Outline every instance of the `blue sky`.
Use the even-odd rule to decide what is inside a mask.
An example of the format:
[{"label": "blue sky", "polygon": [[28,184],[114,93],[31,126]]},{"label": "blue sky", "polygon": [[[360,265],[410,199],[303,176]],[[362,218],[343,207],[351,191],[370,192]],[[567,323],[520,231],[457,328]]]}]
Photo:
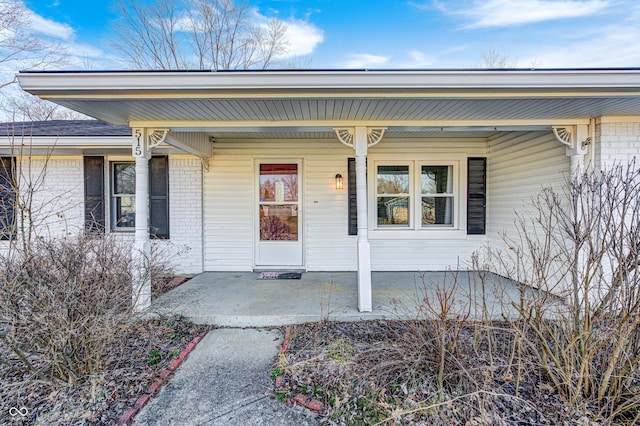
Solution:
[{"label": "blue sky", "polygon": [[[492,49],[508,57],[511,64],[520,67],[554,68],[559,67],[640,67],[640,0],[388,0],[384,1],[328,0],[251,0],[257,14],[267,17],[276,17],[286,22],[289,28],[290,56],[303,55],[311,59],[310,68],[465,68],[483,65],[482,55]],[[110,23],[118,17],[111,12],[111,0],[25,0],[25,4],[33,13],[34,26],[45,36],[59,40],[73,52],[75,58],[66,68],[120,69],[124,66],[114,57],[109,45]]]}]

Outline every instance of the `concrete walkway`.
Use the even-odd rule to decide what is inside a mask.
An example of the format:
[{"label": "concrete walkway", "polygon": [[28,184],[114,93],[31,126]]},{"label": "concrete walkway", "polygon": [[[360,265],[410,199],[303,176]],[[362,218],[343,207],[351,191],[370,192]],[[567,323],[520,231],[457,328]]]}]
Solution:
[{"label": "concrete walkway", "polygon": [[[471,317],[479,317],[482,300],[486,301],[490,316],[500,318],[503,313],[511,315],[510,301],[519,300],[520,292],[511,282],[490,273],[483,284],[478,274],[467,272],[433,272],[425,273],[399,272],[373,273],[373,313],[357,312],[356,273],[304,273],[301,280],[256,280],[257,273],[203,273],[155,300],[150,311],[163,314],[181,314],[197,322],[232,327],[212,330],[180,366],[161,390],[135,417],[134,425],[274,425],[306,426],[318,424],[315,416],[307,411],[280,403],[269,395],[273,388],[270,376],[282,337],[279,330],[270,330],[269,326],[315,321],[323,319],[348,321],[381,318],[412,318],[424,316],[425,299],[437,307],[438,295],[449,292],[456,295],[451,314],[470,312]],[[239,327],[264,327],[260,329],[243,329]]]},{"label": "concrete walkway", "polygon": [[355,321],[365,319],[390,319],[413,318],[424,315],[425,300],[437,304],[437,293],[442,290],[454,290],[456,298],[452,314],[469,310],[472,318],[480,318],[483,293],[491,318],[501,318],[502,314],[513,315],[512,301],[518,301],[521,293],[512,282],[493,274],[488,274],[483,286],[479,275],[474,272],[376,272],[372,274],[373,313],[360,313],[357,308],[356,272],[305,272],[300,280],[256,280],[258,273],[244,272],[207,272],[197,276],[153,302],[151,311],[162,314],[181,314],[196,322],[231,327],[265,327],[317,321],[322,319],[340,321]]},{"label": "concrete walkway", "polygon": [[252,425],[297,426],[316,425],[317,421],[314,415],[297,407],[290,407],[269,396],[273,388],[270,375],[282,336],[278,330],[255,329],[217,329],[209,332],[171,377],[170,381],[160,391],[134,418],[133,425],[169,425],[192,426],[201,425],[248,426]]}]

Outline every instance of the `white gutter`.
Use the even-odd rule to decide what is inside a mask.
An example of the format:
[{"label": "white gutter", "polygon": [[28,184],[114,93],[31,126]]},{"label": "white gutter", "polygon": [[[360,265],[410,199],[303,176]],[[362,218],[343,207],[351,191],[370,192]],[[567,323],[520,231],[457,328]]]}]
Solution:
[{"label": "white gutter", "polygon": [[640,69],[612,69],[607,70],[501,70],[497,71],[477,70],[391,71],[285,71],[225,72],[180,71],[164,72],[119,72],[115,71],[99,72],[22,72],[18,74],[18,80],[23,89],[31,93],[42,96],[92,94],[107,93],[113,97],[150,92],[157,94],[178,94],[227,92],[273,92],[320,91],[324,92],[385,91],[439,91],[443,90],[492,91],[585,91],[589,92],[614,91],[640,93]]}]

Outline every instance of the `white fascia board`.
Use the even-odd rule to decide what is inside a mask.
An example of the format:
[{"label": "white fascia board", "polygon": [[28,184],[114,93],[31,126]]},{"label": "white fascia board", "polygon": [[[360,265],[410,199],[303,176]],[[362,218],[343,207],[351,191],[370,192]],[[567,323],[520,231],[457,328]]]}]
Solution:
[{"label": "white fascia board", "polygon": [[113,136],[109,137],[101,136],[83,136],[79,137],[69,136],[63,136],[59,137],[51,136],[25,136],[17,135],[14,137],[0,137],[0,146],[21,146],[21,145],[33,147],[87,147],[91,148],[98,147],[128,147],[132,145],[131,137],[123,136]]},{"label": "white fascia board", "polygon": [[391,71],[308,71],[212,72],[204,71],[142,72],[23,72],[17,75],[22,89],[42,97],[107,94],[112,97],[140,96],[145,93],[152,93],[156,95],[171,94],[207,93],[212,94],[227,92],[284,93],[298,92],[311,93],[318,91],[339,94],[344,92],[389,91],[438,91],[447,90],[476,92],[481,91],[573,91],[599,92],[603,91],[640,92],[640,69],[613,69],[609,70],[501,70],[497,71],[477,70]]},{"label": "white fascia board", "polygon": [[269,129],[299,131],[324,131],[338,127],[402,127],[444,128],[449,127],[492,127],[515,126],[544,126],[589,124],[589,118],[576,118],[574,119],[494,119],[472,120],[394,120],[372,121],[342,121],[338,120],[316,121],[215,121],[193,120],[161,120],[131,121],[130,127],[168,127],[175,131],[180,130],[194,132],[233,131],[269,131]]}]

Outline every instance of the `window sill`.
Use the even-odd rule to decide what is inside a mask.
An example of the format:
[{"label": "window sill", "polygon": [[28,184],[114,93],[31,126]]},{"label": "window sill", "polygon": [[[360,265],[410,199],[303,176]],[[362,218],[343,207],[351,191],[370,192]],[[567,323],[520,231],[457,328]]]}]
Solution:
[{"label": "window sill", "polygon": [[463,240],[467,239],[467,235],[466,230],[454,229],[446,229],[441,228],[437,229],[422,229],[418,230],[408,229],[379,229],[369,230],[369,239],[372,240]]}]

